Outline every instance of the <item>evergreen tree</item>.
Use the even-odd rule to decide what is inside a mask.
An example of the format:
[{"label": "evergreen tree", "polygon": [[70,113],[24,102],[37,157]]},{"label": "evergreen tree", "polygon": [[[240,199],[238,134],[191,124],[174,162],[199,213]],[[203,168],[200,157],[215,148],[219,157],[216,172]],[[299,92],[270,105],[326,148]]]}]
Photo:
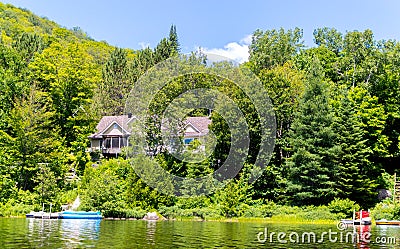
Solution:
[{"label": "evergreen tree", "polygon": [[175,52],[172,48],[172,44],[170,40],[166,38],[163,38],[158,44],[154,51],[155,64],[163,61],[167,59],[172,55],[176,53]]},{"label": "evergreen tree", "polygon": [[359,114],[360,103],[356,100],[364,95],[364,101],[368,101],[368,97],[366,91],[357,87],[349,90],[342,90],[345,92],[337,96],[338,100],[335,104],[335,118],[333,126],[337,135],[336,143],[338,147],[336,158],[337,172],[335,175],[337,197],[344,199],[348,198],[359,203],[367,206],[375,201],[376,192],[375,191],[377,186],[376,182],[377,174],[375,171],[371,160],[373,152],[368,144],[367,131],[363,128],[362,121]]},{"label": "evergreen tree", "polygon": [[180,49],[179,46],[178,36],[177,35],[176,28],[173,24],[170,29],[169,37],[167,38],[162,39],[157,46],[154,51],[155,57],[155,63],[158,63],[169,58],[173,56],[178,55]]},{"label": "evergreen tree", "polygon": [[148,47],[144,49],[138,51],[136,55],[133,59],[131,69],[130,68],[131,81],[135,82],[139,79],[141,75],[156,64],[165,60],[173,56],[178,55],[180,50],[179,45],[178,37],[175,25],[171,25],[169,36],[168,38],[164,38],[159,42],[154,50],[153,50]]},{"label": "evergreen tree", "polygon": [[307,82],[305,92],[300,101],[300,105],[293,124],[289,140],[292,147],[292,156],[288,159],[287,164],[289,173],[288,178],[289,179],[287,191],[291,202],[298,205],[314,205],[325,204],[332,200],[335,196],[334,181],[333,177],[336,170],[334,160],[334,155],[336,150],[335,143],[335,134],[332,126],[333,118],[328,101],[329,93],[329,87],[327,83],[323,81],[322,69],[318,61],[315,57],[310,66],[307,77]]},{"label": "evergreen tree", "polygon": [[116,48],[111,54],[110,57],[104,66],[102,71],[103,79],[99,87],[99,92],[102,100],[101,103],[100,111],[102,115],[122,115],[126,99],[131,89],[132,85],[130,79],[129,80],[128,67],[127,52],[120,48]]},{"label": "evergreen tree", "polygon": [[175,25],[171,25],[169,35],[169,40],[171,43],[171,47],[173,52],[177,54],[180,52],[180,45],[178,39],[177,30],[176,32],[176,27]]}]

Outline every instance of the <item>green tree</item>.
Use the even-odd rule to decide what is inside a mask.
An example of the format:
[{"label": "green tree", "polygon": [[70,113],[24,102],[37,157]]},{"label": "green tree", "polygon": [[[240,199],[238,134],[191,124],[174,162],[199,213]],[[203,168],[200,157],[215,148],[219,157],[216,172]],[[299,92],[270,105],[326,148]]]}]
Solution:
[{"label": "green tree", "polygon": [[171,25],[169,35],[169,40],[171,43],[171,48],[172,52],[171,56],[175,54],[173,53],[177,53],[174,55],[177,55],[180,51],[180,46],[177,33],[176,27],[175,25]]},{"label": "green tree", "polygon": [[400,75],[400,62],[399,58],[400,54],[400,43],[393,41],[386,41],[382,46],[382,51],[380,55],[380,67],[379,74],[371,80],[368,89],[371,94],[377,97],[378,101],[384,108],[387,117],[382,134],[382,136],[387,137],[388,141],[387,152],[386,154],[381,154],[381,161],[385,163],[385,168],[393,173],[394,167],[399,161],[400,153],[398,146],[400,142],[399,138],[400,134]]},{"label": "green tree", "polygon": [[318,47],[305,50],[302,50],[294,59],[294,64],[298,70],[307,70],[312,62],[314,57],[318,58],[323,69],[324,74],[325,78],[330,79],[333,83],[340,84],[341,78],[338,72],[338,65],[341,57],[334,52],[327,48],[327,47],[323,45]]},{"label": "green tree", "polygon": [[126,187],[125,175],[127,171],[128,164],[120,160],[111,160],[109,161],[104,161],[104,163],[97,167],[93,167],[90,162],[87,164],[81,186],[81,204],[80,209],[87,210],[87,211],[92,210],[102,211],[103,215],[107,217],[121,217],[122,212],[126,207],[125,195]]},{"label": "green tree", "polygon": [[313,33],[314,37],[314,42],[319,46],[323,46],[325,47],[336,54],[338,54],[342,51],[343,47],[343,36],[340,32],[333,28],[329,28],[326,27],[322,28],[315,29]]},{"label": "green tree", "polygon": [[218,204],[221,214],[226,217],[237,217],[241,215],[240,210],[241,205],[249,203],[251,199],[251,190],[250,192],[251,187],[245,178],[240,178],[239,180],[235,179],[226,184],[225,187],[217,191],[214,196],[216,204]]},{"label": "green tree", "polygon": [[52,43],[50,47],[46,48],[29,66],[32,72],[32,78],[39,88],[48,93],[52,100],[51,104],[55,112],[54,117],[55,125],[60,127],[60,135],[66,142],[67,146],[77,139],[76,127],[81,127],[90,126],[93,121],[91,115],[85,115],[91,110],[89,109],[92,99],[94,90],[97,84],[100,80],[100,67],[93,62],[93,58],[85,52],[81,44],[77,43]]},{"label": "green tree", "polygon": [[34,178],[34,181],[38,184],[35,188],[36,191],[39,195],[40,199],[40,203],[54,203],[56,197],[59,191],[57,184],[56,178],[54,173],[51,169],[46,163],[40,163],[38,168],[38,172]]},{"label": "green tree", "polygon": [[334,155],[337,149],[335,145],[335,133],[332,127],[333,117],[329,103],[329,85],[324,81],[321,67],[318,60],[315,57],[306,77],[307,82],[305,91],[300,101],[299,109],[292,125],[292,132],[289,139],[292,150],[292,156],[288,159],[287,164],[289,173],[288,178],[289,179],[287,191],[291,202],[298,205],[315,205],[328,203],[335,197],[334,180],[333,176],[336,170],[334,159]]},{"label": "green tree", "polygon": [[170,29],[169,36],[168,38],[165,38],[160,41],[157,46],[154,50],[155,58],[155,63],[157,63],[167,59],[170,57],[178,55],[180,48],[179,49],[179,44],[178,37],[175,24],[174,26],[173,24]]},{"label": "green tree", "polygon": [[12,144],[12,154],[13,152],[12,162],[15,169],[13,173],[19,189],[28,190],[32,190],[36,185],[34,178],[38,171],[38,163],[49,163],[52,170],[58,176],[62,176],[62,170],[59,164],[63,156],[60,139],[58,137],[58,132],[51,123],[54,113],[51,109],[49,99],[46,94],[32,87],[28,96],[22,99],[17,101],[15,108],[10,113],[9,123],[11,128],[9,134]]},{"label": "green tree", "polygon": [[[154,169],[154,159],[139,156],[131,159],[130,163],[134,166],[129,168],[126,184],[127,184],[127,189],[126,196],[129,207],[140,207],[146,210],[156,209],[162,206],[169,206],[173,204],[175,199],[172,195],[173,186],[165,181],[169,180],[164,175],[160,175],[158,171]],[[167,190],[170,189],[170,196],[161,193],[157,191],[157,188],[153,188],[143,180],[143,175],[147,180],[153,181],[151,185],[153,186],[157,186],[161,189]],[[160,164],[164,167],[166,166],[161,154],[158,158]],[[138,176],[136,172],[141,172],[141,177]]]},{"label": "green tree", "polygon": [[103,67],[102,75],[103,79],[99,86],[98,98],[101,99],[100,111],[102,115],[123,115],[124,106],[127,96],[134,85],[130,82],[127,53],[124,49],[116,48],[111,54],[108,60]]},{"label": "green tree", "polygon": [[25,32],[13,43],[13,47],[21,54],[22,58],[22,59],[25,63],[29,64],[34,57],[36,53],[41,53],[44,47],[44,43],[42,37],[36,33],[25,33]]},{"label": "green tree", "polygon": [[348,86],[352,86],[368,84],[372,78],[376,74],[379,65],[379,61],[374,58],[376,58],[377,48],[375,40],[373,38],[373,34],[371,30],[366,30],[363,32],[356,31],[350,32],[345,35],[344,40],[343,51],[341,60],[339,62],[338,68],[338,72],[341,76],[343,83],[347,84]]},{"label": "green tree", "polygon": [[148,47],[144,49],[137,51],[136,56],[133,58],[130,71],[131,73],[132,82],[136,82],[140,77],[145,72],[156,64],[161,62],[171,57],[178,55],[180,50],[177,32],[176,31],[176,26],[172,25],[170,29],[169,38],[164,38],[159,42],[154,50]]},{"label": "green tree", "polygon": [[368,109],[366,102],[372,103],[373,99],[368,94],[366,90],[357,87],[349,90],[341,90],[342,93],[337,95],[338,100],[334,103],[335,111],[335,116],[333,126],[337,135],[336,143],[338,147],[336,154],[336,158],[337,171],[335,177],[337,197],[344,199],[348,198],[365,206],[370,206],[376,201],[376,192],[377,185],[376,180],[380,174],[373,162],[373,145],[370,140],[369,132],[364,124],[362,112],[366,113]]},{"label": "green tree", "polygon": [[282,28],[278,30],[270,30],[264,31],[260,30],[256,30],[253,35],[253,40],[249,48],[250,55],[249,60],[250,65],[253,71],[258,74],[259,71],[265,68],[269,69],[275,66],[282,66],[286,62],[290,60],[295,55],[303,48],[303,40],[302,42],[303,33],[301,29],[297,28],[290,30],[286,31]]},{"label": "green tree", "polygon": [[278,66],[272,69],[264,69],[260,72],[259,77],[265,87],[272,102],[275,114],[277,126],[276,127],[276,136],[274,152],[273,156],[261,179],[258,179],[254,185],[255,189],[255,196],[260,198],[273,199],[280,198],[279,196],[283,191],[285,181],[284,177],[285,171],[284,162],[290,156],[290,152],[286,149],[289,147],[288,135],[297,109],[299,104],[299,99],[304,90],[304,74],[295,69],[289,61],[282,66]]},{"label": "green tree", "polygon": [[28,86],[25,75],[23,67],[21,64],[21,59],[18,54],[13,50],[0,44],[0,128],[5,130],[9,128],[7,123],[5,122],[9,116],[10,112],[15,106],[15,99],[19,99],[24,94],[28,91]]},{"label": "green tree", "polygon": [[0,145],[3,149],[0,152],[0,203],[6,203],[8,199],[12,197],[16,192],[16,180],[11,176],[14,176],[14,166],[13,162],[14,158],[13,159],[14,153],[13,155],[12,145],[13,139],[6,133],[2,130],[0,130]]}]

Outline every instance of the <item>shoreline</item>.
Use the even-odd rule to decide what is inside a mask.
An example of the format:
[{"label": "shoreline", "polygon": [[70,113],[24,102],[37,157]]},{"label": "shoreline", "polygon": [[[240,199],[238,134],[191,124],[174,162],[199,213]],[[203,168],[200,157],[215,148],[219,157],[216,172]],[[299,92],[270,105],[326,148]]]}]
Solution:
[{"label": "shoreline", "polygon": [[[250,217],[250,218],[245,217],[227,218],[210,218],[202,219],[199,217],[187,217],[165,218],[163,217],[157,220],[149,220],[154,222],[165,221],[171,221],[194,222],[210,222],[233,223],[251,223],[274,224],[305,224],[332,225],[337,224],[338,220],[310,220],[288,219],[279,219],[279,217],[275,218],[258,218],[254,217],[254,218]],[[129,218],[123,218],[108,217],[101,219],[108,221],[150,221],[145,219]],[[0,217],[0,219],[24,219],[22,218],[28,219],[24,216],[10,216],[8,217]]]}]

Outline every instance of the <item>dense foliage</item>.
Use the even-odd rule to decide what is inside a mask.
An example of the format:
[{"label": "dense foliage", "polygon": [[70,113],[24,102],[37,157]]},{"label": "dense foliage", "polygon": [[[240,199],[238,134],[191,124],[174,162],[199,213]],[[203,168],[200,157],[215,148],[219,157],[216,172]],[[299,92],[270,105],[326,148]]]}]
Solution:
[{"label": "dense foliage", "polygon": [[[156,210],[168,217],[186,216],[213,217],[224,216],[269,217],[281,214],[299,214],[303,219],[344,217],[355,207],[371,207],[377,203],[377,190],[388,188],[391,175],[397,172],[400,158],[400,43],[392,40],[376,41],[371,30],[341,33],[334,29],[326,28],[316,29],[314,35],[316,47],[306,48],[302,43],[302,29],[254,31],[249,61],[239,66],[249,68],[258,76],[267,90],[273,104],[277,122],[276,145],[271,161],[261,178],[251,185],[246,180],[246,169],[255,162],[260,129],[257,114],[246,96],[227,81],[201,74],[180,76],[164,88],[152,104],[154,114],[162,113],[168,103],[185,90],[202,87],[216,89],[228,95],[244,112],[245,118],[250,127],[251,148],[244,171],[224,188],[209,196],[178,198],[164,195],[149,187],[138,177],[128,161],[122,158],[93,162],[87,151],[88,138],[102,116],[123,114],[125,101],[133,85],[152,66],[180,52],[176,27],[172,26],[170,32],[154,49],[148,48],[137,51],[112,47],[106,43],[94,41],[79,28],[67,29],[27,11],[8,5],[0,4],[0,154],[0,216],[25,213],[30,209],[40,209],[42,203],[58,205],[71,202],[79,195],[82,202],[80,209],[103,211],[106,216],[141,218],[146,211]],[[218,140],[214,153],[200,164],[181,162],[163,150],[155,152],[149,162],[156,159],[167,171],[181,176],[198,177],[212,172],[226,159],[230,144],[230,132],[224,119],[213,111],[211,130]],[[162,143],[156,131],[148,130],[150,143],[155,148]],[[387,204],[397,215],[399,204]],[[191,115],[205,115],[208,110],[197,110]],[[385,205],[380,203],[375,210],[380,211]]]}]

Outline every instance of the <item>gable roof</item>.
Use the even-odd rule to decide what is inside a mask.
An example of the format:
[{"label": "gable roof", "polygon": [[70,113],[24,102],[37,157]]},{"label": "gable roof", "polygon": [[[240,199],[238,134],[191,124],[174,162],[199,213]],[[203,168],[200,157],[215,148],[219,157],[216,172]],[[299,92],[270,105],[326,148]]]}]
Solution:
[{"label": "gable roof", "polygon": [[185,122],[186,122],[185,129],[189,126],[193,127],[197,132],[185,132],[185,136],[203,136],[207,134],[208,134],[209,130],[208,127],[211,123],[211,119],[208,117],[188,117]]},{"label": "gable roof", "polygon": [[118,116],[103,116],[102,118],[96,127],[96,133],[95,133],[88,137],[93,138],[101,138],[101,135],[114,124],[115,124],[119,125],[128,135],[130,132],[129,125],[128,125],[131,120],[135,118],[133,117],[130,118],[128,115],[122,115]]},{"label": "gable roof", "polygon": [[[107,130],[114,124],[119,125],[129,136],[131,131],[129,125],[129,123],[136,117],[130,117],[127,115],[121,115],[119,116],[103,116],[102,118],[96,127],[96,132],[88,137],[91,138],[101,138],[103,133]],[[210,117],[188,117],[185,121],[185,131],[186,131],[187,127],[190,126],[196,131],[194,132],[184,132],[186,136],[202,136],[207,135],[209,131],[208,127],[211,123]],[[116,135],[121,135],[119,134],[113,134]]]}]

